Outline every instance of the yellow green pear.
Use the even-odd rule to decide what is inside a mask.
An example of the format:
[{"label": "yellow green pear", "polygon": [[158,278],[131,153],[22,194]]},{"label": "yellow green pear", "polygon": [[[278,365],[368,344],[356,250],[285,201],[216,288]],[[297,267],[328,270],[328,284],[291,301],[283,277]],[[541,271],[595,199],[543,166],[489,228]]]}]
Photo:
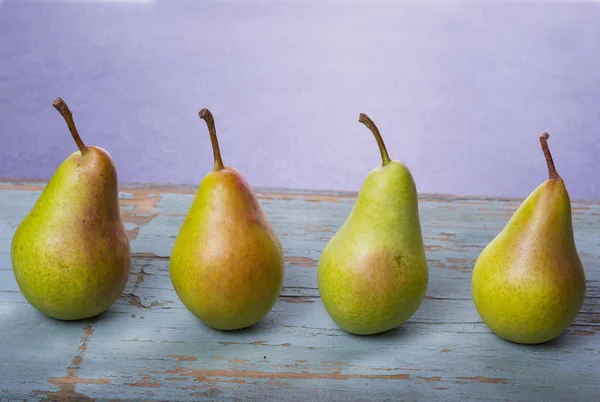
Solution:
[{"label": "yellow green pear", "polygon": [[574,320],[584,301],[586,289],[585,273],[576,248],[573,232],[570,199],[563,180],[556,170],[547,144],[548,134],[543,132],[540,141],[548,164],[549,179],[536,188],[524,201],[505,227],[485,248],[477,259],[472,275],[472,295],[477,310],[483,321],[495,334],[509,341],[526,344],[536,344],[546,342],[560,335]]},{"label": "yellow green pear", "polygon": [[11,244],[12,267],[19,287],[26,299],[43,314],[61,320],[76,320],[95,316],[107,310],[118,298],[125,287],[129,277],[131,264],[130,245],[119,209],[117,172],[110,154],[100,147],[86,146],[81,139],[74,124],[70,110],[62,99],[58,97],[53,105],[65,119],[79,150],[71,155],[62,163],[46,186],[32,209],[17,228]]},{"label": "yellow green pear", "polygon": [[250,186],[240,173],[233,168],[224,166],[219,149],[213,116],[208,109],[202,109],[199,113],[200,118],[206,121],[212,142],[214,158],[214,170],[203,178],[195,198],[175,241],[170,258],[170,274],[173,285],[184,306],[207,325],[218,330],[235,330],[253,325],[263,318],[271,309],[279,296],[284,276],[284,266],[282,246]]},{"label": "yellow green pear", "polygon": [[400,325],[416,312],[425,295],[428,282],[428,268],[421,231],[416,186],[410,171],[403,163],[390,159],[378,129],[368,116],[361,114],[359,120],[373,132],[381,153],[382,163],[369,173],[361,187],[355,204],[345,223],[324,248],[318,266],[318,282],[322,301],[328,313],[337,325],[344,330],[359,335],[374,334],[390,330]]}]

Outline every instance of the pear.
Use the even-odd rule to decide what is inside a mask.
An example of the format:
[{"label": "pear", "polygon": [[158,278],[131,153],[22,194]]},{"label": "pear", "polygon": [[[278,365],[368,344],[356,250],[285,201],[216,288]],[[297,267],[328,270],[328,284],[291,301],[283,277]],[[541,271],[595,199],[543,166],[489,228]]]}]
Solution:
[{"label": "pear", "polygon": [[235,330],[250,326],[261,320],[271,309],[279,296],[284,276],[284,266],[282,246],[250,186],[241,174],[231,167],[225,167],[221,158],[213,116],[208,109],[202,109],[198,114],[207,124],[212,144],[214,157],[214,170],[204,177],[173,246],[170,261],[170,273],[172,282],[178,296],[187,309],[207,325],[218,330]]},{"label": "pear", "polygon": [[476,308],[484,323],[498,336],[509,341],[525,344],[544,343],[560,335],[571,323],[578,313],[584,301],[586,288],[585,273],[576,248],[573,232],[570,199],[563,180],[556,171],[547,142],[549,135],[544,132],[539,139],[548,165],[549,179],[536,188],[524,201],[501,232],[483,250],[477,260],[472,273],[472,295]]},{"label": "pear", "polygon": [[19,287],[24,296],[34,307],[47,316],[62,320],[84,319],[101,314],[115,302],[125,287],[129,277],[131,262],[130,245],[119,209],[117,172],[110,154],[100,147],[86,146],[80,138],[67,105],[60,97],[52,104],[63,116],[79,149],[68,157],[59,167],[44,189],[34,206],[18,227],[14,235],[11,246],[12,267]]},{"label": "pear", "polygon": [[390,159],[378,129],[368,116],[360,114],[359,122],[363,123],[373,132],[381,153],[382,163],[369,173],[361,187],[355,204],[346,221],[325,247],[321,256],[318,269],[318,282],[322,301],[329,315],[340,328],[353,334],[364,335],[380,333],[397,327],[413,315],[423,300],[428,285],[428,267],[422,237],[415,183],[409,170],[403,163]]}]

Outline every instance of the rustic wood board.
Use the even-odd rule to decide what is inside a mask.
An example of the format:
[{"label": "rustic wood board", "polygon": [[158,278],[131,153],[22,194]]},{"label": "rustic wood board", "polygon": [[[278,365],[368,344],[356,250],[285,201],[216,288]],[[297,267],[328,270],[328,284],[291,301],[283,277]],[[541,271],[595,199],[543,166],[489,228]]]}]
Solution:
[{"label": "rustic wood board", "polygon": [[470,296],[470,275],[474,262],[482,248],[498,233],[519,204],[519,200],[425,196],[420,197],[420,212],[430,272],[427,296],[417,313],[398,329],[377,336],[359,337],[338,330],[323,308],[317,288],[316,269],[322,248],[344,221],[355,200],[354,195],[319,192],[287,192],[279,190],[257,190],[260,201],[282,241],[286,257],[286,276],[281,297],[269,315],[256,326],[238,332],[219,332],[206,327],[181,305],[171,285],[167,261],[175,237],[195,194],[194,187],[124,186],[121,192],[121,206],[135,256],[130,282],[122,297],[106,313],[93,319],[75,322],[61,322],[44,317],[26,302],[15,283],[10,262],[10,244],[14,230],[35,202],[45,183],[0,182],[0,398],[28,399],[181,400],[349,400],[600,400],[600,202],[573,202],[575,238],[587,275],[587,300],[573,325],[560,337],[545,345],[525,346],[506,342],[493,335],[478,317]]}]

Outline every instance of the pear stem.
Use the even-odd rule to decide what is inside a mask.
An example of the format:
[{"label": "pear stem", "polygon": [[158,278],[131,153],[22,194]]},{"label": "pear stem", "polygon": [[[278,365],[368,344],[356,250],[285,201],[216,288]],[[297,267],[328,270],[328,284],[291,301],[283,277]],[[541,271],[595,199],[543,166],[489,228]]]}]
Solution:
[{"label": "pear stem", "polygon": [[390,158],[387,151],[381,135],[377,127],[373,121],[364,113],[360,113],[359,122],[364,124],[365,126],[371,130],[376,140],[381,154],[382,162],[382,166],[385,166],[390,163]]},{"label": "pear stem", "polygon": [[549,179],[556,179],[560,177],[556,170],[552,157],[547,141],[549,137],[549,133],[543,132],[540,136],[540,143],[547,163],[549,175]]},{"label": "pear stem", "polygon": [[61,114],[65,121],[77,146],[82,154],[83,155],[88,149],[82,140],[78,132],[73,119],[72,114],[65,101],[59,96],[53,103],[53,107]]},{"label": "pear stem", "polygon": [[205,121],[208,127],[210,135],[213,150],[214,158],[214,167],[213,171],[216,171],[224,169],[224,165],[222,159],[219,147],[213,115],[208,109],[205,108],[199,111],[199,117]]}]

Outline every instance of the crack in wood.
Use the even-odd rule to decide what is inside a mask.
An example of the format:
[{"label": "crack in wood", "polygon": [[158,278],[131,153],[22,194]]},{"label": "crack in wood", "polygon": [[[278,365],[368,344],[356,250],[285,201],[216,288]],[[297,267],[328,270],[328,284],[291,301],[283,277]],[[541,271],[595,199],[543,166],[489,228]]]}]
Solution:
[{"label": "crack in wood", "polygon": [[48,382],[53,385],[59,387],[58,391],[48,392],[37,390],[33,391],[37,394],[45,396],[44,401],[93,400],[93,399],[84,394],[76,392],[75,388],[77,384],[97,384],[101,385],[108,384],[112,381],[108,378],[92,379],[80,378],[78,374],[84,359],[84,355],[88,347],[90,339],[94,333],[93,323],[97,321],[97,317],[90,323],[86,324],[83,328],[83,332],[78,349],[70,364],[67,368],[67,374],[63,377],[54,377],[48,378]]}]

